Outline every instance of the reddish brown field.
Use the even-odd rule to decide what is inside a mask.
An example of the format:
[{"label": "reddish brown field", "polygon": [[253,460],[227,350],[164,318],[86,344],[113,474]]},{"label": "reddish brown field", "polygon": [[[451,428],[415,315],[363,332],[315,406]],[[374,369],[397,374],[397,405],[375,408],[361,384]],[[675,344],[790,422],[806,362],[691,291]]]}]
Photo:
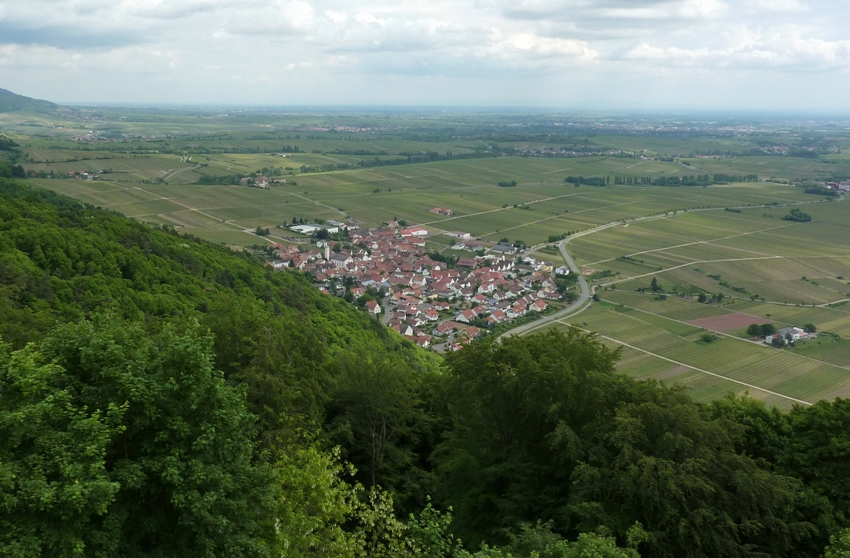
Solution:
[{"label": "reddish brown field", "polygon": [[744,328],[752,324],[760,324],[771,323],[770,319],[743,313],[736,312],[728,314],[686,321],[690,324],[715,331],[720,331],[722,332]]}]

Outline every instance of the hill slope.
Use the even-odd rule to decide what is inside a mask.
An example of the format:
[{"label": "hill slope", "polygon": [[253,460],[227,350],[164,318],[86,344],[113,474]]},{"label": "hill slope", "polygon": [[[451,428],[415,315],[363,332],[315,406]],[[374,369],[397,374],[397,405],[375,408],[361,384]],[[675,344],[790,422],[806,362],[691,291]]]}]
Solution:
[{"label": "hill slope", "polygon": [[35,99],[20,95],[4,89],[0,88],[0,112],[27,111],[43,113],[56,111],[57,105],[48,101]]},{"label": "hill slope", "polygon": [[[831,535],[850,525],[850,400],[824,401],[784,413],[743,396],[696,405],[682,389],[633,380],[614,369],[618,353],[577,329],[478,342],[440,361],[339,299],[321,294],[301,274],[272,271],[255,258],[163,228],[152,228],[68,198],[0,177],[0,509],[0,556],[99,556],[384,557],[527,558],[531,556],[637,558],[636,550],[615,547],[617,540],[639,548],[643,557],[700,556],[820,558]],[[449,533],[449,528],[474,548],[481,542],[509,545],[469,555]],[[425,507],[424,512],[404,525],[398,520]]]}]

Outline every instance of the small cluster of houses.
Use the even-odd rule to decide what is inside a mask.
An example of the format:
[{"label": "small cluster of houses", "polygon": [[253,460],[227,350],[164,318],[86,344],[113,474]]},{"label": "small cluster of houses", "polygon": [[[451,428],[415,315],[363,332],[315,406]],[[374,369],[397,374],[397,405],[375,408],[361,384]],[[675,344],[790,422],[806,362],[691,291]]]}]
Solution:
[{"label": "small cluster of houses", "polygon": [[[454,268],[448,268],[445,263],[431,259],[425,252],[425,237],[429,231],[419,227],[400,229],[397,225],[374,230],[364,230],[348,226],[350,249],[343,249],[341,243],[318,241],[316,250],[303,250],[296,246],[275,246],[276,260],[270,264],[279,269],[295,268],[310,273],[323,292],[340,296],[345,294],[345,284],[355,300],[369,292],[379,292],[384,304],[371,300],[366,303],[366,310],[378,317],[383,314],[383,322],[423,348],[437,344],[448,350],[455,350],[481,335],[482,328],[504,323],[532,313],[545,311],[551,301],[560,299],[550,266],[530,258],[517,259],[514,252],[493,251],[487,255],[460,259]],[[322,225],[297,225],[289,228],[308,235],[323,228],[331,232],[347,225],[329,221]]]},{"label": "small cluster of houses", "polygon": [[834,190],[841,193],[846,193],[850,192],[850,181],[842,181],[840,182],[826,182],[825,185],[826,187]]},{"label": "small cluster of houses", "polygon": [[97,173],[79,172],[68,172],[68,175],[72,177],[76,180],[97,180],[101,175]]},{"label": "small cluster of houses", "polygon": [[276,178],[270,179],[263,175],[261,175],[254,178],[250,177],[244,177],[240,179],[240,184],[243,186],[251,186],[266,189],[270,188],[270,184],[286,184],[286,180],[283,178]]},{"label": "small cluster of houses", "polygon": [[765,343],[771,345],[781,345],[785,343],[793,343],[801,339],[807,340],[818,338],[814,332],[808,332],[801,328],[792,325],[791,327],[781,328],[771,335],[765,336]]},{"label": "small cluster of houses", "polygon": [[521,153],[524,156],[550,158],[577,158],[599,156],[618,156],[635,157],[635,152],[615,149],[597,150],[590,149],[582,150],[577,150],[565,148],[544,147],[542,148],[535,148],[526,150]]}]

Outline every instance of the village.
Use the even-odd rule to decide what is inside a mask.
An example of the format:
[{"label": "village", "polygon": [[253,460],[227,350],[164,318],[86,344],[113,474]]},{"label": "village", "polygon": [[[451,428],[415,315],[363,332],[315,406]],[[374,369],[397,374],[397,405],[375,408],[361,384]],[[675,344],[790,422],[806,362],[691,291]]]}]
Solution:
[{"label": "village", "polygon": [[[425,240],[431,233],[423,227],[404,228],[395,220],[380,228],[368,230],[338,221],[325,221],[321,223],[292,224],[288,230],[315,237],[315,243],[310,249],[297,245],[274,245],[274,261],[268,264],[279,270],[297,269],[309,274],[317,287],[327,294],[342,297],[361,306],[376,318],[419,346],[440,351],[453,351],[487,333],[493,327],[549,310],[551,302],[561,300],[553,274],[553,266],[518,254],[518,249],[509,244],[480,241],[476,245],[468,233],[457,232],[443,233],[476,246],[490,245],[467,258],[460,258],[451,266],[428,255]],[[561,273],[570,273],[566,268],[558,268]]]}]

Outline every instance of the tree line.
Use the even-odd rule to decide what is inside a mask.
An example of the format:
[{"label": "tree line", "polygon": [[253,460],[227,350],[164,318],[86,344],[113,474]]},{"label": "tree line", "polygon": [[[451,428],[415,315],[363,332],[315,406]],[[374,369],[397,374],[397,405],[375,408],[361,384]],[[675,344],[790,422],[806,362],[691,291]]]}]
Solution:
[{"label": "tree line", "polygon": [[[613,185],[648,185],[671,186],[701,186],[715,184],[725,184],[733,182],[758,182],[758,177],[754,174],[741,175],[719,174],[714,174],[652,177],[648,176],[636,177],[628,177],[614,176]],[[590,185],[595,186],[606,186],[611,184],[611,176],[600,177],[596,176],[587,177],[570,175],[565,178],[566,183]]]}]

